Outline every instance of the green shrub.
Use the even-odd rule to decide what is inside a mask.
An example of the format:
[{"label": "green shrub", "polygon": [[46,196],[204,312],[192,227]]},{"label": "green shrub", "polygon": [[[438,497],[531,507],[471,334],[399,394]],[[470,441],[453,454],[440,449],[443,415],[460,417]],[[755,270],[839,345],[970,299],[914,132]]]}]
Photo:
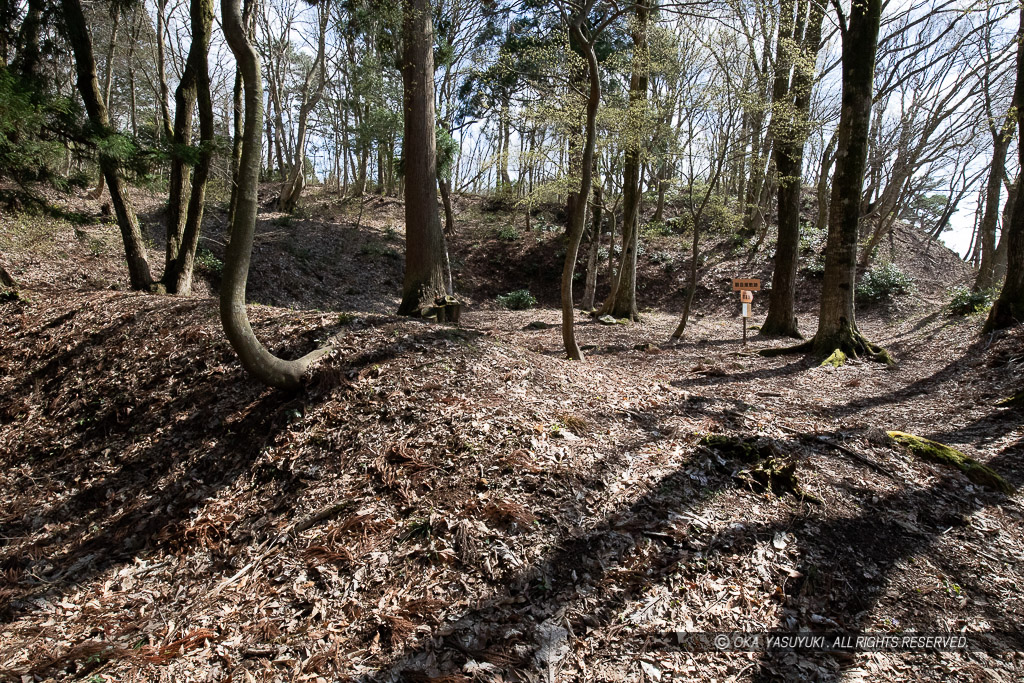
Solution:
[{"label": "green shrub", "polygon": [[359,254],[366,256],[381,256],[394,259],[400,259],[401,255],[398,251],[386,245],[373,241],[368,241],[360,247]]},{"label": "green shrub", "polygon": [[204,247],[199,247],[198,251],[195,258],[196,265],[202,270],[212,273],[218,273],[222,272],[224,263],[208,249]]},{"label": "green shrub", "polygon": [[504,295],[499,295],[497,298],[498,303],[503,307],[510,310],[525,310],[534,307],[537,303],[536,298],[526,289],[520,289]]},{"label": "green shrub", "polygon": [[663,264],[672,263],[675,259],[674,253],[664,250],[660,250],[651,254],[650,259],[653,263]]},{"label": "green shrub", "polygon": [[898,296],[910,293],[916,289],[913,278],[905,273],[896,265],[892,263],[881,263],[873,266],[869,271],[865,273],[856,289],[857,298],[864,302],[876,302],[884,300],[890,300]]},{"label": "green shrub", "polygon": [[653,221],[646,224],[641,230],[641,234],[647,237],[669,237],[673,235],[673,230],[671,225],[667,223],[659,221]]},{"label": "green shrub", "polygon": [[812,278],[823,278],[825,267],[824,255],[817,254],[807,259],[801,271],[805,277]]},{"label": "green shrub", "polygon": [[814,252],[819,252],[824,248],[828,231],[821,229],[817,229],[805,223],[801,226],[799,247],[801,253],[807,254]]},{"label": "green shrub", "polygon": [[502,240],[509,241],[517,241],[520,237],[519,231],[513,226],[503,226],[497,230],[497,237]]},{"label": "green shrub", "polygon": [[964,316],[984,311],[991,307],[996,294],[996,290],[990,289],[975,292],[964,286],[959,286],[949,291],[950,301],[946,308],[950,314]]}]

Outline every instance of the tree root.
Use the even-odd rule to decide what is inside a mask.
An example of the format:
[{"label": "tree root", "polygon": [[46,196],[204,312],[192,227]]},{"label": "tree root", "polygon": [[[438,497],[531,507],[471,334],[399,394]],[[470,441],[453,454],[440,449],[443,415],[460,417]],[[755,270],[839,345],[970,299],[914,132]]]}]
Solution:
[{"label": "tree root", "polygon": [[1006,407],[1024,406],[1024,389],[1014,395],[997,402],[995,406]]},{"label": "tree root", "polygon": [[[771,493],[778,497],[789,494],[800,500],[816,504],[823,503],[819,498],[807,492],[800,486],[796,471],[796,462],[786,462],[774,442],[762,438],[719,435],[712,434],[701,439],[700,444],[719,453],[723,457],[742,463],[746,465],[733,473],[734,480],[758,493]],[[718,467],[725,470],[731,469],[721,460]]]},{"label": "tree root", "polygon": [[17,282],[1,264],[0,267],[0,301],[26,302],[25,298],[21,296]]},{"label": "tree root", "polygon": [[896,442],[904,446],[913,454],[927,461],[952,466],[963,472],[968,479],[977,484],[1008,494],[1014,493],[1015,489],[1000,475],[990,468],[982,464],[959,451],[946,445],[919,436],[897,431],[891,431],[886,434]]},{"label": "tree root", "polygon": [[781,347],[765,349],[760,350],[757,354],[763,357],[776,357],[785,355],[807,353],[813,352],[814,347],[812,339],[796,345],[787,347]]},{"label": "tree root", "polygon": [[891,355],[883,348],[869,341],[857,330],[845,324],[838,334],[819,339],[818,335],[807,341],[793,346],[767,349],[757,352],[763,357],[774,357],[792,354],[809,353],[823,359],[821,366],[841,367],[849,359],[865,358],[891,366],[895,364]]}]

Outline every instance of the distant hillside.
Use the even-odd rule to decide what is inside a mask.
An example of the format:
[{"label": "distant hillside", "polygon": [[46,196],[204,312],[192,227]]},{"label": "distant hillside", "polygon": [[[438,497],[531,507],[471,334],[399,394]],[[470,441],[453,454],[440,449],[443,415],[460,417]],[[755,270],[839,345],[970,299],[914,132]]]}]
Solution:
[{"label": "distant hillside", "polygon": [[[348,310],[388,313],[396,310],[403,272],[404,206],[400,199],[371,195],[342,202],[334,195],[312,193],[295,216],[265,210],[260,214],[250,276],[249,298],[252,302],[299,309]],[[557,306],[564,251],[563,226],[555,209],[538,210],[527,233],[524,213],[490,209],[488,200],[471,196],[455,197],[457,227],[448,244],[457,292],[475,306],[492,307],[497,296],[518,289],[529,289],[545,306]],[[1,246],[13,274],[29,283],[87,289],[127,288],[118,232],[99,202],[78,198],[65,203],[66,219],[24,215],[6,216]],[[672,232],[674,208],[668,205],[665,225],[643,227],[638,265],[638,303],[642,309],[680,310],[687,283],[691,235],[688,231]],[[771,228],[759,255],[749,260],[750,245],[732,234],[710,231],[701,238],[702,274],[696,303],[699,312],[731,311],[735,303],[729,280],[738,276],[760,277],[770,286],[774,232]],[[924,239],[918,232],[898,222],[892,238],[880,244],[878,262],[891,260],[916,280],[919,297],[931,303],[944,303],[948,288],[971,281],[972,269],[941,243]],[[212,294],[218,283],[218,266],[226,241],[226,215],[222,205],[214,204],[208,211],[201,249],[197,294]],[[820,279],[812,272],[824,246],[822,233],[804,239],[798,295],[800,317],[815,315]],[[151,242],[151,259],[159,272],[164,232],[161,197],[139,191],[134,197]],[[597,301],[606,296],[610,275],[607,242],[602,246]],[[582,295],[587,244],[582,245],[575,293]],[[267,186],[261,196],[271,205],[274,187]],[[767,301],[762,293],[754,305],[761,306]],[[914,305],[912,298],[898,306]]]}]

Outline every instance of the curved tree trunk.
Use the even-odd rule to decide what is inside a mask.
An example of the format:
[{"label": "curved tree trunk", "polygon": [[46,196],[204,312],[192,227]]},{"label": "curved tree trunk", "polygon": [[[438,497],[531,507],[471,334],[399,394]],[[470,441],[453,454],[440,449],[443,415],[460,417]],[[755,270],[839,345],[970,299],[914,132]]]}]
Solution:
[{"label": "curved tree trunk", "polygon": [[[98,82],[91,39],[80,0],[61,0],[68,40],[74,51],[78,86],[92,127],[99,135],[113,135]],[[135,213],[120,178],[118,160],[108,155],[99,153],[99,164],[109,190],[111,200],[122,236],[132,289],[147,290],[152,286],[153,281],[144,243]]]},{"label": "curved tree trunk", "polygon": [[398,311],[399,315],[422,315],[423,310],[435,306],[435,300],[452,294],[446,245],[438,209],[437,194],[436,152],[434,96],[433,36],[430,0],[403,0],[403,51],[401,68],[404,86],[404,136],[403,148],[405,179],[406,252],[402,302]]},{"label": "curved tree trunk", "polygon": [[329,351],[329,347],[319,349],[297,360],[287,361],[274,356],[256,339],[249,322],[245,303],[246,285],[252,248],[257,208],[257,187],[261,162],[262,88],[259,59],[246,35],[237,0],[222,0],[222,14],[225,37],[242,73],[244,90],[244,125],[243,144],[237,189],[238,199],[234,220],[231,225],[220,294],[220,313],[223,327],[244,368],[258,380],[270,386],[291,390],[300,386],[311,363]]}]

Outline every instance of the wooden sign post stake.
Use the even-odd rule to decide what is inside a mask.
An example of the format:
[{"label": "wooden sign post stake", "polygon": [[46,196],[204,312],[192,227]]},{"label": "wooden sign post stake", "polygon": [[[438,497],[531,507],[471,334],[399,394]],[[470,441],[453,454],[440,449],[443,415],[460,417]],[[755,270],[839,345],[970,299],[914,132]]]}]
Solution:
[{"label": "wooden sign post stake", "polygon": [[751,316],[752,311],[753,291],[759,291],[761,286],[761,279],[747,278],[733,278],[733,291],[739,291],[741,304],[741,313],[743,328],[743,343],[745,347],[747,343],[747,318]]}]

